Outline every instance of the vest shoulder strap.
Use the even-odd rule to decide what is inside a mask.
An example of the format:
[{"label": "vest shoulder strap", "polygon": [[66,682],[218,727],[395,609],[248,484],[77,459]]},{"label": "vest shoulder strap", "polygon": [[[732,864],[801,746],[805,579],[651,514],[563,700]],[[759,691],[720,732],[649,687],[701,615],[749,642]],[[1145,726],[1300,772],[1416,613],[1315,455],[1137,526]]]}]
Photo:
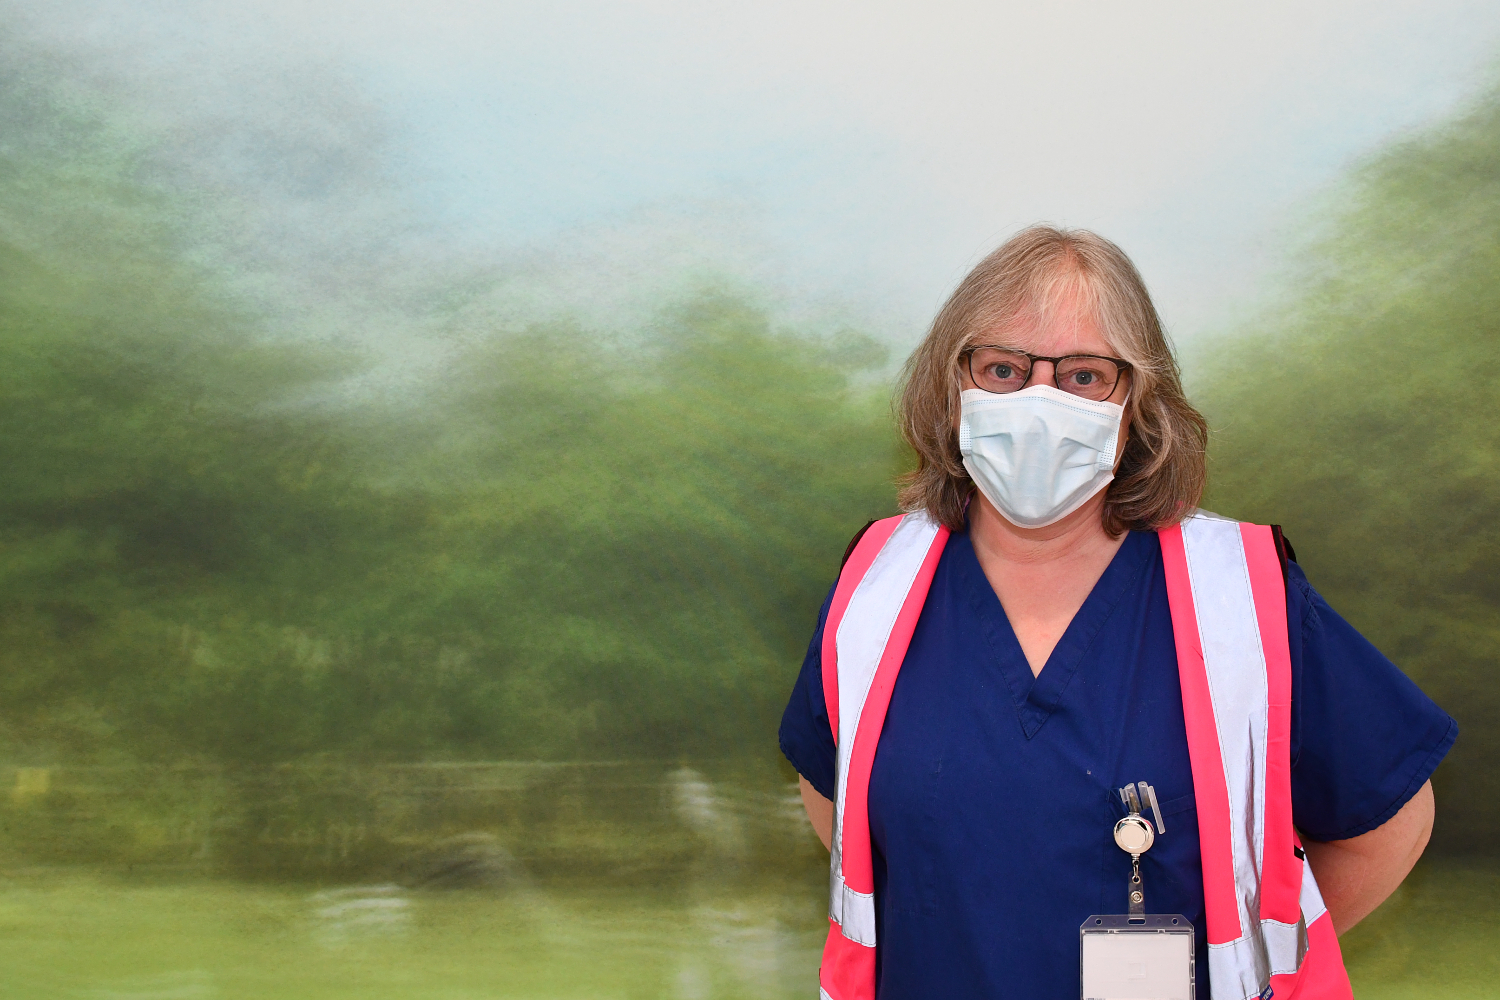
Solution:
[{"label": "vest shoulder strap", "polygon": [[[1310,935],[1326,939],[1326,912],[1304,859],[1298,855],[1291,807],[1289,758],[1291,683],[1286,594],[1290,549],[1277,527],[1237,522],[1200,510],[1160,534],[1176,646],[1200,834],[1211,983],[1214,997],[1254,997],[1274,979],[1276,993],[1290,992],[1308,954]],[[1308,979],[1334,985],[1329,997],[1349,995],[1337,950],[1324,944],[1319,960],[1330,968]]]},{"label": "vest shoulder strap", "polygon": [[874,518],[866,522],[854,535],[850,540],[841,560],[840,567],[840,571],[847,565],[857,546],[868,530],[878,522]]},{"label": "vest shoulder strap", "polygon": [[870,773],[890,697],[947,538],[948,530],[918,511],[872,522],[857,536],[841,572],[823,629],[822,664],[825,701],[835,741],[837,778],[830,869],[830,934],[825,949],[822,975],[826,993],[838,1000],[873,1000],[873,951],[876,942],[873,868],[867,798]]}]

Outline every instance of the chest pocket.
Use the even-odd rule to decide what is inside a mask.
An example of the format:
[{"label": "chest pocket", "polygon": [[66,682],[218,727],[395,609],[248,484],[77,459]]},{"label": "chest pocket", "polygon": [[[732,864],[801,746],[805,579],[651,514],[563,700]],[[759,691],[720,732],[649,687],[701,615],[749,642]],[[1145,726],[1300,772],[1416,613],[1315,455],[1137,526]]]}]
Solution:
[{"label": "chest pocket", "polygon": [[[1190,792],[1159,801],[1165,832],[1158,836],[1150,850],[1142,858],[1143,874],[1147,880],[1148,908],[1155,912],[1180,912],[1192,919],[1201,907],[1201,859],[1195,795]],[[1128,858],[1113,848],[1111,853],[1123,858],[1122,871],[1129,868]],[[1148,809],[1145,814],[1155,824],[1155,818]]]},{"label": "chest pocket", "polygon": [[[1190,817],[1193,831],[1196,836],[1196,803],[1194,794],[1190,792],[1164,801],[1159,801],[1162,814],[1163,824],[1170,832],[1181,825],[1185,825]],[[1173,823],[1174,816],[1186,816],[1178,823]]]}]

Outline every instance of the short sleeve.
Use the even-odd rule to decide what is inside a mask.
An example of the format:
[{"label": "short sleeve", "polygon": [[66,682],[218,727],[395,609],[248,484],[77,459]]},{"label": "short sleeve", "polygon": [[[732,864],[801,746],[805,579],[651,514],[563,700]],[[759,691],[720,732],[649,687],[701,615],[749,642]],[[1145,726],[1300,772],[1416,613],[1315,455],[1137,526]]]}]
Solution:
[{"label": "short sleeve", "polygon": [[1348,839],[1373,830],[1395,815],[1428,779],[1456,740],[1458,725],[1387,658],[1332,609],[1312,587],[1296,562],[1288,564],[1288,611],[1293,680],[1292,733],[1292,800],[1295,825],[1311,839],[1321,841]]},{"label": "short sleeve", "polygon": [[821,649],[823,630],[834,592],[831,587],[818,616],[817,627],[812,637],[802,666],[780,725],[779,740],[782,752],[795,769],[825,798],[834,799],[836,783],[836,750],[828,716],[822,683]]}]

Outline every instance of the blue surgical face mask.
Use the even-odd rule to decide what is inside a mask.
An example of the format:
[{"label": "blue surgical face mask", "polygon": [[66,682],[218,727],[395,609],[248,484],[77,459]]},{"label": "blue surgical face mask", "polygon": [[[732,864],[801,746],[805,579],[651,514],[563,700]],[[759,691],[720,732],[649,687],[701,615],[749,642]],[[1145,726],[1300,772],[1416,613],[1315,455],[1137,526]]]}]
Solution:
[{"label": "blue surgical face mask", "polygon": [[1026,529],[1051,525],[1079,508],[1113,480],[1123,405],[1085,400],[1048,385],[1037,385],[1013,393],[997,394],[975,389],[962,392],[959,444],[964,466],[984,496],[1011,522]]}]

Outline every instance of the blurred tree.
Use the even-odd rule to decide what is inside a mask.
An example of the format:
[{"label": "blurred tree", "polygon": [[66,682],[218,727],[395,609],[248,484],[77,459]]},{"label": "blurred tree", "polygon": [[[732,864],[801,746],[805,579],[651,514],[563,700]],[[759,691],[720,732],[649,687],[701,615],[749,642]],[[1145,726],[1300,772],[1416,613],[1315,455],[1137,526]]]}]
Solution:
[{"label": "blurred tree", "polygon": [[323,752],[423,755],[632,755],[703,750],[774,754],[774,722],[845,537],[869,515],[887,510],[897,454],[879,390],[858,380],[883,354],[853,333],[824,339],[771,330],[763,310],[707,288],[629,342],[592,343],[564,325],[490,334],[468,347],[417,408],[367,396],[318,403],[320,389],[359,370],[358,360],[324,345],[269,336],[260,317],[224,291],[236,283],[201,260],[192,232],[225,221],[143,180],[142,154],[106,115],[41,88],[17,88],[0,154],[0,519],[0,718],[15,754],[51,759],[114,753],[261,762]]},{"label": "blurred tree", "polygon": [[447,483],[440,568],[403,604],[426,623],[463,633],[466,648],[482,650],[514,753],[586,747],[592,753],[773,752],[775,724],[845,541],[868,517],[888,512],[901,456],[889,423],[885,388],[861,388],[854,375],[879,363],[884,353],[856,334],[823,339],[772,330],[763,311],[736,297],[706,290],[664,315],[645,343],[601,343],[563,327],[488,342],[472,352],[431,412],[442,438],[424,467],[425,481]]},{"label": "blurred tree", "polygon": [[1320,235],[1297,259],[1302,271],[1284,302],[1234,337],[1198,353],[1199,394],[1215,429],[1208,506],[1229,515],[1283,524],[1314,584],[1331,603],[1459,720],[1461,739],[1434,781],[1439,795],[1438,843],[1453,846],[1493,844],[1500,822],[1500,784],[1491,765],[1500,753],[1500,421],[1500,123],[1500,94],[1492,93],[1459,119],[1387,149],[1354,172]]},{"label": "blurred tree", "polygon": [[240,730],[233,718],[261,723],[252,703],[233,696],[231,717],[204,715],[265,665],[266,653],[257,633],[254,655],[229,662],[214,651],[245,630],[238,622],[305,628],[372,564],[371,527],[413,516],[376,497],[357,479],[346,437],[329,414],[298,403],[311,388],[352,369],[353,359],[327,348],[271,341],[246,311],[220,293],[218,277],[181,248],[193,214],[138,179],[139,153],[96,111],[55,90],[17,85],[4,89],[4,141],[0,143],[0,469],[0,717],[13,740],[50,757],[95,753],[124,731],[130,750],[202,751]]},{"label": "blurred tree", "polygon": [[[652,327],[590,336],[562,321],[513,331],[483,323],[484,282],[468,278],[430,294],[417,326],[483,332],[453,339],[454,362],[414,400],[326,391],[366,363],[313,337],[271,337],[266,318],[227,291],[254,283],[205,251],[195,233],[233,230],[236,209],[153,183],[141,137],[109,111],[0,59],[0,704],[0,750],[40,762],[108,754],[263,763],[317,754],[564,757],[742,753],[773,756],[775,723],[846,539],[867,518],[892,512],[892,479],[908,459],[892,428],[880,348],[860,335],[777,329],[753,298],[709,286],[662,310]],[[1500,98],[1491,96],[1458,121],[1390,148],[1355,173],[1281,305],[1188,360],[1215,428],[1209,505],[1233,515],[1285,524],[1315,586],[1458,717],[1466,732],[1439,778],[1444,843],[1474,845],[1494,836],[1500,789],[1486,767],[1500,733],[1495,661],[1500,654],[1500,424],[1491,415],[1500,394]]]}]

